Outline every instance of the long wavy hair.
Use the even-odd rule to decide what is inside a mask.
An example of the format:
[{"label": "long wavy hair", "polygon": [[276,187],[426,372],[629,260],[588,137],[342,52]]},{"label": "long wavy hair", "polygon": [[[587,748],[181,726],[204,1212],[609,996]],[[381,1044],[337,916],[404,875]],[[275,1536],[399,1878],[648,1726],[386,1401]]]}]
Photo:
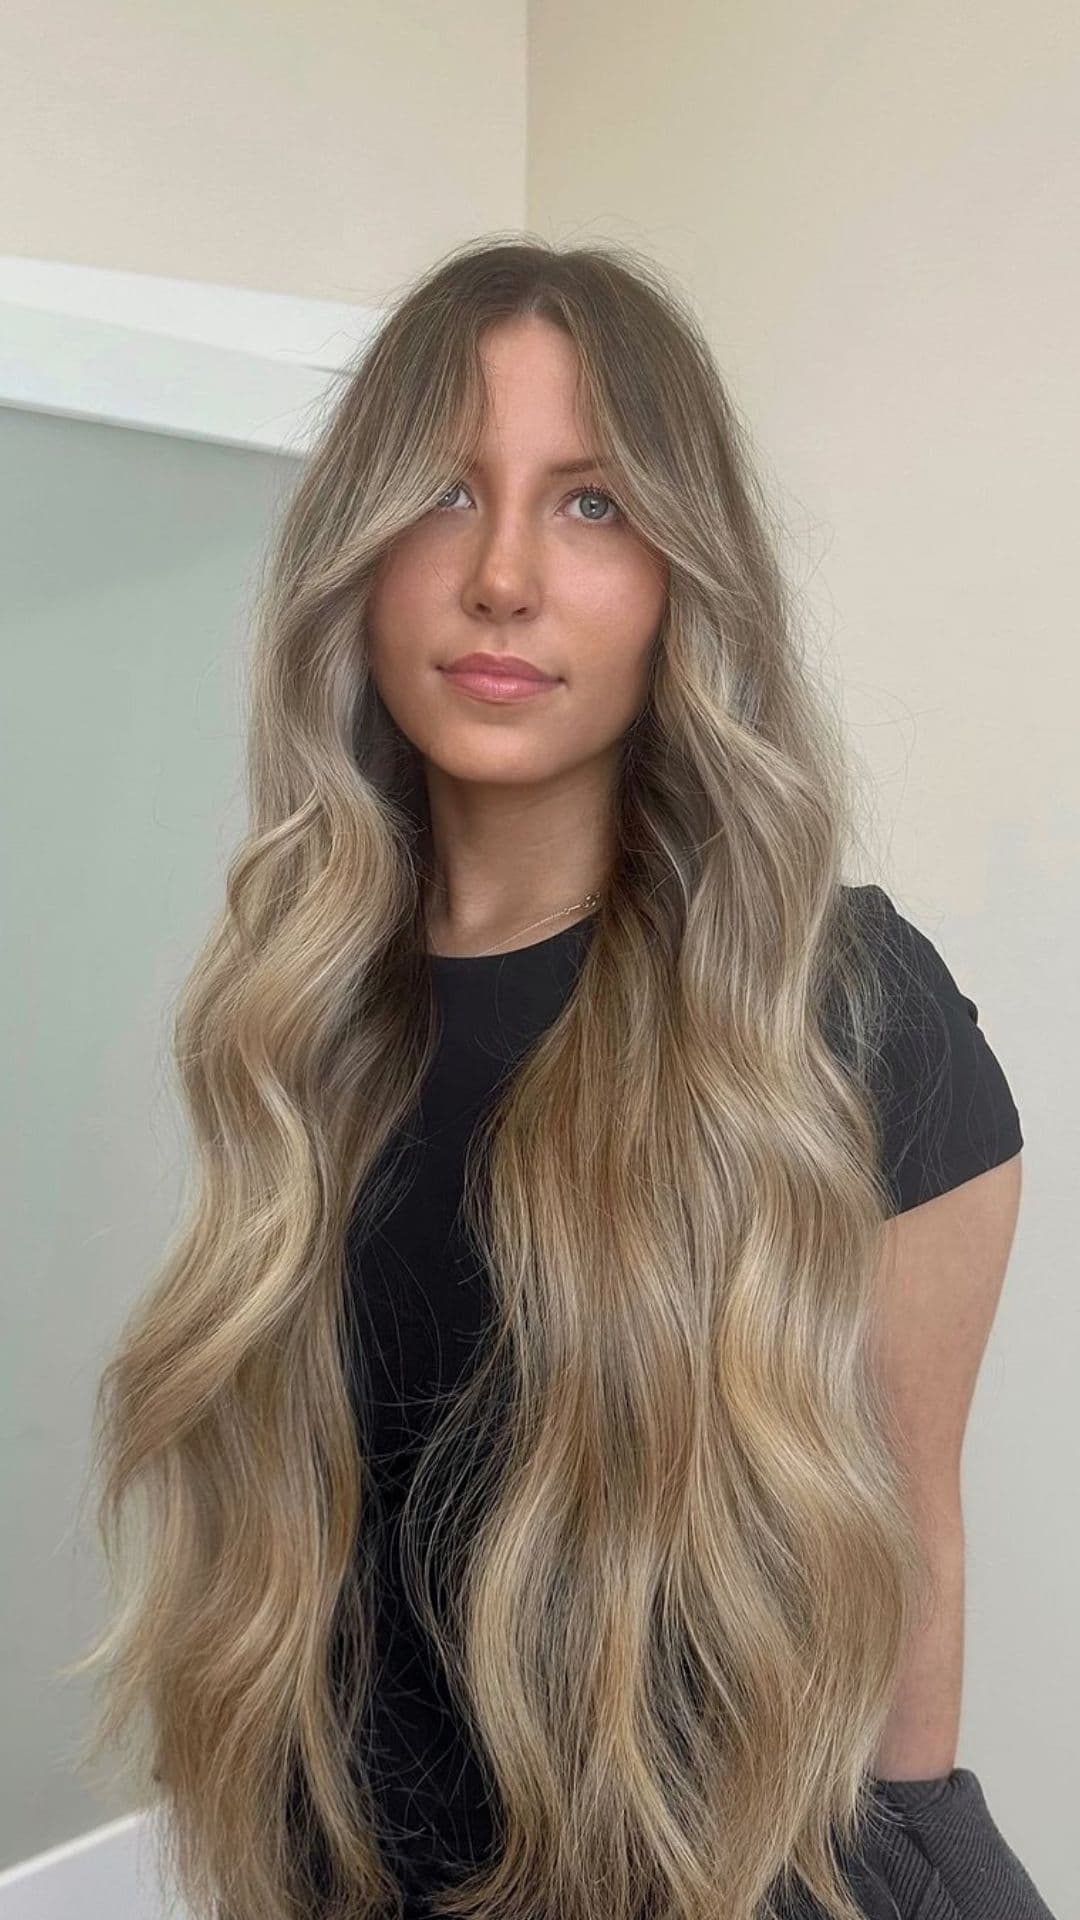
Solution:
[{"label": "long wavy hair", "polygon": [[462,1217],[491,1277],[491,1321],[470,1376],[445,1407],[410,1487],[402,1532],[409,1587],[499,1794],[499,1848],[436,1909],[475,1920],[752,1920],[806,1888],[833,1920],[860,1920],[837,1855],[875,1818],[872,1761],[928,1575],[874,1360],[878,1271],[888,1204],[873,1076],[885,1014],[873,939],[841,875],[855,792],[841,724],[809,668],[748,441],[690,304],[636,253],[498,234],[452,251],[409,287],[358,352],[276,525],[256,592],[248,755],[249,831],[229,864],[223,909],[179,995],[172,1044],[195,1152],[194,1194],[160,1272],[136,1304],[99,1383],[92,1459],[115,1618],[74,1672],[104,1667],[94,1754],[115,1743],[163,1814],[168,1864],[193,1912],[229,1920],[354,1919],[403,1910],[356,1734],[372,1677],[373,1486],[355,1399],[366,1365],[346,1243],[395,1188],[393,1140],[417,1098],[438,1037],[423,914],[433,852],[421,761],[378,697],[365,649],[365,603],[382,555],[472,464],[486,416],[481,344],[493,323],[530,313],[563,328],[577,350],[581,407],[622,515],[667,563],[670,584],[644,709],[621,743],[616,856],[566,1005],[518,1064],[470,1142]]}]

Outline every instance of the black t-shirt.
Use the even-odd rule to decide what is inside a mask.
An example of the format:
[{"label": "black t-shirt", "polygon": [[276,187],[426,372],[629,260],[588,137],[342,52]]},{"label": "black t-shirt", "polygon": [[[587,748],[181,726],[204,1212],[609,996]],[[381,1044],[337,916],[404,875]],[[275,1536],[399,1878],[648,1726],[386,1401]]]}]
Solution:
[{"label": "black t-shirt", "polygon": [[[359,1409],[384,1521],[378,1553],[375,1680],[363,1762],[370,1770],[386,1843],[407,1894],[410,1916],[423,1914],[425,1892],[452,1883],[489,1854],[493,1841],[491,1790],[471,1741],[460,1724],[439,1660],[405,1598],[396,1553],[396,1521],[412,1467],[445,1398],[463,1378],[486,1322],[484,1275],[462,1235],[457,1217],[468,1136],[507,1068],[547,1028],[564,1005],[596,919],[593,914],[554,935],[511,952],[468,957],[430,957],[440,1021],[439,1046],[406,1132],[408,1144],[389,1209],[349,1238],[349,1281],[365,1348],[363,1404]],[[919,1204],[1016,1154],[1023,1144],[1019,1118],[1005,1075],[978,1024],[976,1003],[964,995],[932,942],[900,914],[880,887],[856,889],[882,939],[878,943],[889,1008],[880,1067],[880,1107],[888,1183],[897,1213]]]}]

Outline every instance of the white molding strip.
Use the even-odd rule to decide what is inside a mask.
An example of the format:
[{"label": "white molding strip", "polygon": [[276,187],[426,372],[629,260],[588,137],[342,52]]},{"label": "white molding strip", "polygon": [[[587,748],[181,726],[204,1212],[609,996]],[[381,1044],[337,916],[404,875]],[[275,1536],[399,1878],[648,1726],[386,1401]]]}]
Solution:
[{"label": "white molding strip", "polygon": [[97,1920],[184,1920],[185,1911],[174,1889],[167,1896],[159,1883],[154,1838],[149,1826],[155,1817],[153,1809],[122,1818],[0,1872],[0,1920]]},{"label": "white molding strip", "polygon": [[181,280],[16,256],[0,256],[0,404],[302,457],[340,389],[342,379],[379,318],[377,310],[219,284]]}]

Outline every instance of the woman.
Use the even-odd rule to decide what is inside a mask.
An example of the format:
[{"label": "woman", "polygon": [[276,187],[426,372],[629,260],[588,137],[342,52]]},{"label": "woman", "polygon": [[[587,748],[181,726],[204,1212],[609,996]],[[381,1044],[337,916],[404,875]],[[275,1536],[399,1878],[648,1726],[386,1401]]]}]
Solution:
[{"label": "woman", "polygon": [[1016,1221],[1022,1132],[1006,1078],[943,959],[880,887],[839,880],[853,813],[839,728],[805,672],[741,430],[695,319],[646,261],[510,239],[461,248],[412,287],[364,351],[287,510],[262,602],[251,721],[251,835],[229,872],[226,907],[177,1013],[177,1054],[201,1172],[190,1219],[101,1383],[102,1534],[118,1562],[121,1515],[140,1490],[150,1531],[133,1556],[128,1606],[91,1659],[110,1667],[100,1745],[145,1713],[175,1873],[193,1910],[236,1920],[438,1912],[522,1920],[752,1920],[774,1914],[1016,1920],[1048,1911],[993,1823],[974,1774],[958,1767],[959,1439]]}]

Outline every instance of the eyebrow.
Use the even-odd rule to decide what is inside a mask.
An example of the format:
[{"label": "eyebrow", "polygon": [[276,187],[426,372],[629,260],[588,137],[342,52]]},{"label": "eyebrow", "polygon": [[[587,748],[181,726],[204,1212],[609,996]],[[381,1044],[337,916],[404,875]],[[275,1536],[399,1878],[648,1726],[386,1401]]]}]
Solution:
[{"label": "eyebrow", "polygon": [[[589,471],[607,471],[607,463],[599,457],[591,454],[579,458],[549,466],[547,472],[552,476],[560,476],[574,475]],[[479,467],[483,467],[483,461],[474,463]]]},{"label": "eyebrow", "polygon": [[553,465],[549,470],[551,474],[560,476],[577,474],[590,470],[606,470],[606,463],[598,456],[589,455],[582,458],[559,464]]}]

